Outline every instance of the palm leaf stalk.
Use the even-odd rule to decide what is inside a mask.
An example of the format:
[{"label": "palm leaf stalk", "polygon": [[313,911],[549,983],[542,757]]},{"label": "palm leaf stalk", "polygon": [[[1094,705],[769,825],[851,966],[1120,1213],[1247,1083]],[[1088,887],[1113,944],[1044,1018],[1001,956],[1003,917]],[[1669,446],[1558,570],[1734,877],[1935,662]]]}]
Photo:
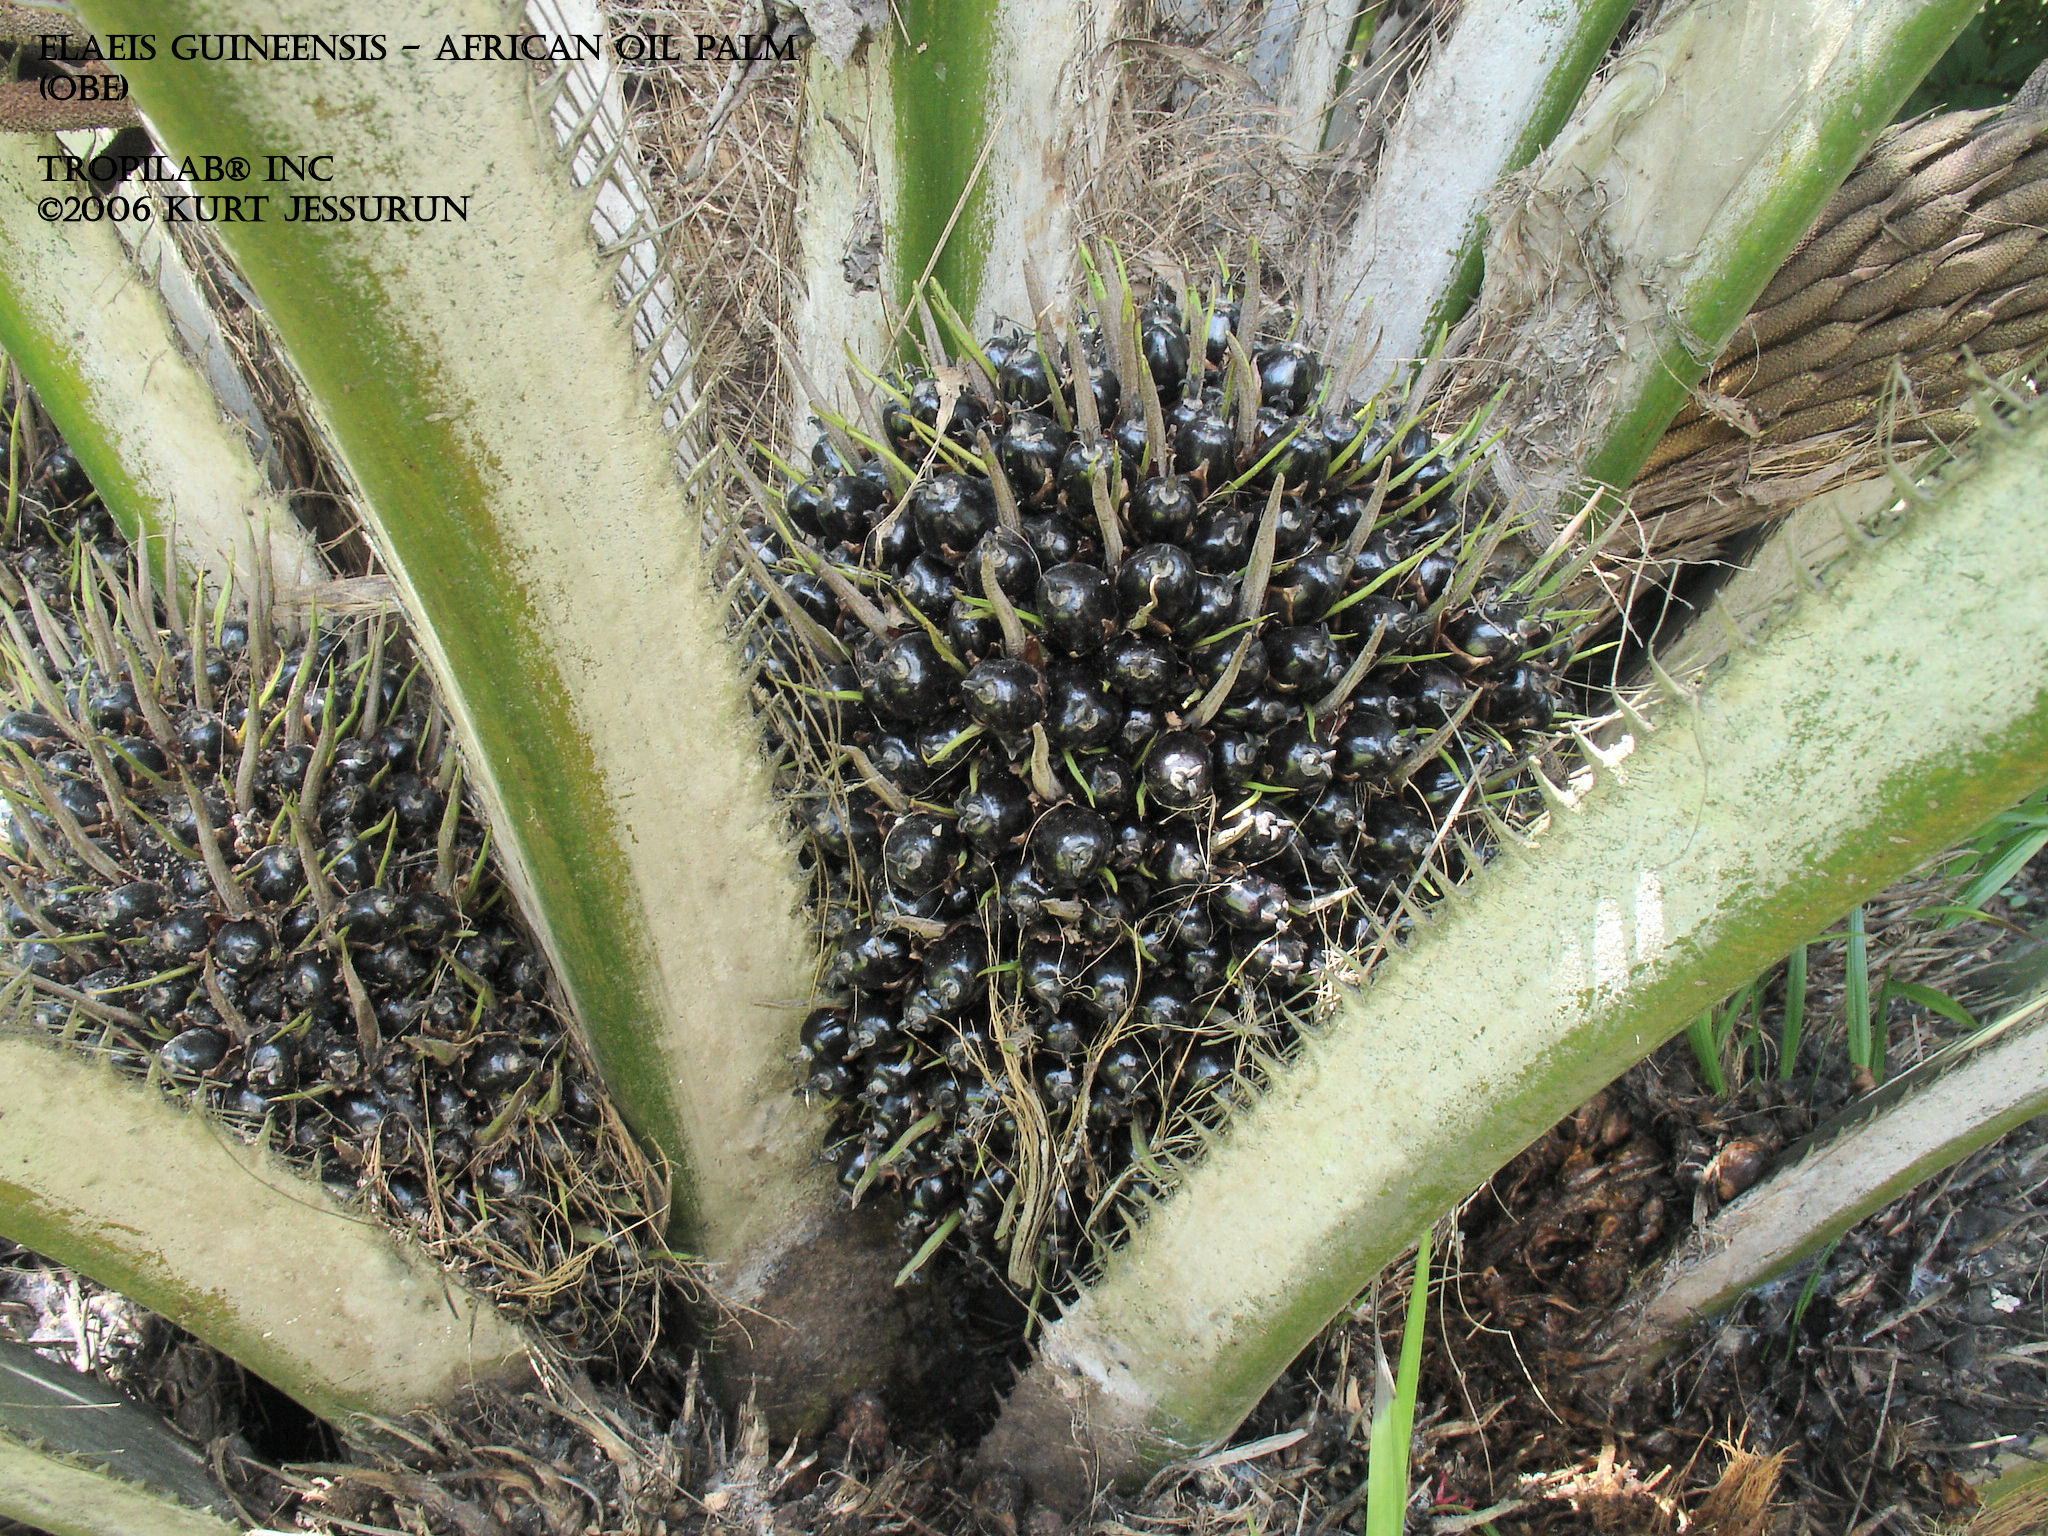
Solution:
[{"label": "palm leaf stalk", "polygon": [[524,1378],[526,1343],[519,1333],[422,1259],[404,1254],[384,1231],[359,1219],[261,1147],[247,1146],[148,1087],[120,1080],[104,1067],[19,1032],[0,1034],[0,1234],[132,1298],[230,1356],[313,1411],[345,1428],[444,1402],[475,1382]]},{"label": "palm leaf stalk", "polygon": [[1424,356],[1441,328],[1457,322],[1479,289],[1484,208],[1502,177],[1524,167],[1561,128],[1630,8],[1619,0],[1583,0],[1560,6],[1549,0],[1517,0],[1513,4],[1466,8],[1409,93],[1370,190],[1323,283],[1341,317],[1337,338],[1375,343],[1373,371],[1360,382],[1371,389],[1391,378],[1402,361]]},{"label": "palm leaf stalk", "polygon": [[140,274],[109,222],[47,222],[36,212],[39,201],[53,194],[83,197],[84,183],[45,183],[39,157],[63,153],[56,141],[42,135],[0,134],[0,346],[21,370],[126,535],[135,540],[175,536],[181,553],[221,585],[236,571],[246,582],[263,562],[274,590],[284,591],[319,580],[321,565],[311,540],[267,482],[238,423],[226,421],[204,373],[188,360],[158,293]]},{"label": "palm leaf stalk", "polygon": [[1273,97],[1282,129],[1295,155],[1309,157],[1326,146],[1333,106],[1350,69],[1348,62],[1369,42],[1377,20],[1378,0],[1311,0],[1306,5],[1269,7],[1248,73]]},{"label": "palm leaf stalk", "polygon": [[1475,356],[1463,365],[1464,393],[1482,399],[1509,385],[1494,420],[1511,446],[1499,472],[1507,490],[1524,490],[1546,518],[1586,480],[1623,488],[1633,480],[1674,415],[1866,148],[1976,10],[1980,0],[1889,0],[1872,6],[1829,1],[1699,0],[1665,10],[1657,23],[1612,62],[1553,143],[1530,165],[1492,227],[1477,310]]},{"label": "palm leaf stalk", "polygon": [[1965,1037],[1863,1099],[1787,1153],[1771,1177],[1724,1208],[1697,1236],[1644,1280],[1597,1331],[1590,1345],[1615,1375],[1663,1352],[1692,1321],[1718,1315],[1749,1290],[1783,1273],[1922,1181],[1959,1161],[2048,1107],[2048,994],[2041,994],[1974,1035]]},{"label": "palm leaf stalk", "polygon": [[55,1536],[229,1536],[241,1528],[200,1454],[153,1415],[91,1379],[48,1360],[25,1345],[0,1340],[0,1517],[28,1523]]},{"label": "palm leaf stalk", "polygon": [[321,190],[466,198],[466,223],[254,223],[222,231],[328,427],[458,729],[521,905],[548,952],[627,1120],[672,1164],[672,1240],[724,1265],[722,1290],[778,1321],[735,1332],[735,1374],[762,1373],[765,1407],[817,1411],[850,1371],[875,1370],[893,1263],[837,1206],[816,1154],[822,1122],[789,1093],[788,1053],[814,961],[789,849],[664,433],[607,270],[588,230],[595,191],[571,187],[545,97],[524,64],[432,63],[442,36],[502,31],[505,7],[480,0],[371,7],[305,0],[249,6],[216,0],[96,0],[82,11],[97,31],[387,32],[391,58],[347,71],[157,60],[132,67],[132,89],[176,153],[331,152],[346,183]]},{"label": "palm leaf stalk", "polygon": [[2048,776],[2048,627],[2035,595],[2048,572],[2042,498],[2048,415],[2035,410],[1932,496],[1918,495],[1899,532],[1882,541],[1859,531],[1850,556],[1808,589],[1763,640],[1735,652],[1698,694],[1670,697],[1654,734],[1628,754],[1587,751],[1595,788],[1578,802],[1554,789],[1555,811],[1530,848],[1512,850],[1340,1006],[1331,1024],[1238,1120],[1048,1334],[982,1454],[1024,1468],[1048,1499],[1085,1500],[1094,1468],[1117,1479],[1229,1433],[1285,1365],[1392,1257],[1550,1124],[1740,984]]},{"label": "palm leaf stalk", "polygon": [[896,24],[874,30],[842,66],[823,47],[812,51],[802,128],[797,285],[791,342],[803,371],[835,409],[854,414],[846,373],[848,351],[869,368],[881,365],[892,343],[924,336],[915,307],[928,279],[977,327],[1000,315],[1021,319],[1032,311],[1026,269],[1036,269],[1049,293],[1064,284],[1076,246],[1065,161],[1099,150],[1100,127],[1091,92],[1077,109],[1074,82],[1113,30],[1113,8],[1104,0],[1006,0],[984,7],[953,7],[940,0],[912,0],[895,11]]}]

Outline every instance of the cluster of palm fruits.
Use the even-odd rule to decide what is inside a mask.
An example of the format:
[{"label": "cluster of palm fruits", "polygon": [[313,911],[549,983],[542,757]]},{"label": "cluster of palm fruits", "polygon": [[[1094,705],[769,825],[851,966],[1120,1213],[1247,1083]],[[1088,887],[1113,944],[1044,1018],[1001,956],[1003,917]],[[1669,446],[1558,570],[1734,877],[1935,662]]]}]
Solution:
[{"label": "cluster of palm fruits", "polygon": [[998,335],[973,362],[888,384],[875,438],[831,427],[772,523],[746,530],[747,658],[758,670],[774,733],[809,769],[792,784],[820,886],[827,950],[819,1001],[802,1032],[802,1088],[840,1104],[834,1153],[846,1189],[896,1188],[910,1244],[951,1238],[1022,1280],[1064,1284],[1107,1202],[1146,1194],[1161,1130],[1234,1096],[1247,1059],[1284,1052],[1334,964],[1372,942],[1426,862],[1456,864],[1447,820],[1517,757],[1512,737],[1550,725],[1558,703],[1554,629],[1517,597],[1491,502],[1449,442],[1361,405],[1329,410],[1327,366],[1308,346],[1252,335],[1230,296],[1185,305],[1163,288],[1119,326]]},{"label": "cluster of palm fruits", "polygon": [[590,1354],[653,1316],[640,1292],[655,1281],[639,1250],[643,1191],[617,1174],[625,1140],[548,996],[548,974],[485,858],[484,832],[458,791],[455,759],[425,685],[382,619],[325,620],[296,638],[258,618],[153,592],[151,564],[127,550],[70,454],[60,445],[38,466],[0,568],[7,624],[0,772],[7,837],[0,851],[5,903],[0,958],[26,1021],[165,1085],[312,1169],[342,1198],[374,1206],[458,1264],[477,1289],[543,1322],[564,1347]]}]

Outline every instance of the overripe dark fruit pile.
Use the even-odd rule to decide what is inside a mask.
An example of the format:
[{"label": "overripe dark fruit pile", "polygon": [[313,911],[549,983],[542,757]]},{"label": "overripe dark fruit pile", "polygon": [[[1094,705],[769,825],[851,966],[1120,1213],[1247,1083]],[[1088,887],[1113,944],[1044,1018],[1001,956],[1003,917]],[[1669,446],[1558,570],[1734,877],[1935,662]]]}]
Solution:
[{"label": "overripe dark fruit pile", "polygon": [[1021,1285],[1064,1286],[1106,1212],[1153,1189],[1160,1145],[1235,1091],[1248,1061],[1285,1052],[1341,958],[1372,944],[1427,866],[1455,875],[1465,849],[1447,822],[1517,759],[1512,737],[1550,724],[1557,707],[1554,630],[1517,595],[1493,507],[1448,442],[1362,407],[1325,410],[1326,365],[1305,345],[1250,336],[1231,300],[1185,307],[1164,290],[1115,327],[995,338],[971,372],[947,366],[888,388],[878,416],[886,454],[835,426],[812,452],[816,472],[787,486],[774,524],[745,530],[746,643],[776,735],[799,766],[792,784],[819,881],[828,948],[820,1002],[802,1031],[804,1088],[841,1105],[834,1156],[856,1198],[877,1182],[902,1192],[907,1243],[959,1240]]},{"label": "overripe dark fruit pile", "polygon": [[483,828],[463,803],[444,721],[386,619],[331,619],[299,637],[212,605],[159,600],[66,450],[56,448],[27,487],[0,572],[5,601],[0,780],[9,837],[0,854],[5,929],[0,956],[18,1018],[171,1088],[314,1170],[339,1197],[372,1205],[453,1264],[482,1292],[543,1324],[563,1347],[588,1355],[632,1344],[652,1325],[660,1268],[640,1251],[650,1226],[646,1171],[548,997],[548,976],[485,857]]}]

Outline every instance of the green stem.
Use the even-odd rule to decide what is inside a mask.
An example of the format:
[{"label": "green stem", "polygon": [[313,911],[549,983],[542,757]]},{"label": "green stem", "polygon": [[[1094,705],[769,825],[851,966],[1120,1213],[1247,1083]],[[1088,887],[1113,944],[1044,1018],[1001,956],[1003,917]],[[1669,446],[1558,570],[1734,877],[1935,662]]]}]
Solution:
[{"label": "green stem", "polygon": [[1895,22],[1873,26],[1868,41],[1830,63],[1829,74],[1751,180],[1738,190],[1720,225],[1701,241],[1674,296],[1673,320],[1651,353],[1637,359],[1630,371],[1633,387],[1583,467],[1587,480],[1618,488],[1632,482],[1652,448],[1825,203],[1929,70],[1980,8],[1983,0],[1935,0],[1894,9]]},{"label": "green stem", "polygon": [[1982,0],[1697,0],[1669,7],[1614,61],[1517,188],[1517,201],[1494,224],[1477,320],[1478,355],[1461,365],[1471,399],[1493,394],[1504,370],[1512,383],[1497,420],[1510,429],[1501,478],[1535,504],[1541,538],[1554,532],[1550,518],[1583,505],[1586,481],[1623,488],[1836,186],[1977,9]]},{"label": "green stem", "polygon": [[1464,10],[1410,92],[1366,199],[1327,280],[1342,306],[1341,335],[1378,334],[1368,386],[1391,378],[1400,365],[1423,356],[1443,329],[1462,317],[1481,285],[1485,207],[1504,177],[1526,166],[1563,125],[1630,8],[1625,0],[1511,0]]},{"label": "green stem", "polygon": [[995,5],[952,5],[945,0],[902,0],[896,9],[906,41],[896,52],[892,78],[897,162],[894,283],[899,307],[912,308],[919,280],[927,269],[956,309],[969,317],[976,313],[989,249],[991,192],[981,151],[991,129],[990,72],[997,22]]},{"label": "green stem", "polygon": [[[549,955],[627,1122],[657,1148],[671,1173],[671,1242],[732,1266],[731,1297],[789,1325],[753,1332],[800,1352],[866,1340],[865,1373],[886,1356],[874,1334],[893,1314],[855,1295],[886,1298],[894,1265],[837,1215],[837,1188],[816,1158],[823,1116],[791,1095],[788,1060],[817,948],[800,915],[798,874],[699,536],[705,505],[685,494],[589,224],[596,190],[574,188],[528,64],[438,60],[444,38],[503,33],[500,0],[437,0],[366,8],[339,0],[89,0],[81,11],[98,32],[387,35],[385,60],[249,65],[159,57],[127,66],[132,89],[173,154],[332,154],[332,185],[271,184],[277,203],[263,221],[218,226],[319,408],[465,747],[465,767],[486,803],[508,879]],[[293,194],[376,194],[400,191],[452,200],[409,222],[294,222]],[[786,1384],[766,1367],[761,1401],[779,1414]],[[714,466],[699,475],[696,497],[728,494]],[[796,1278],[811,1266],[841,1279],[839,1289]]]}]

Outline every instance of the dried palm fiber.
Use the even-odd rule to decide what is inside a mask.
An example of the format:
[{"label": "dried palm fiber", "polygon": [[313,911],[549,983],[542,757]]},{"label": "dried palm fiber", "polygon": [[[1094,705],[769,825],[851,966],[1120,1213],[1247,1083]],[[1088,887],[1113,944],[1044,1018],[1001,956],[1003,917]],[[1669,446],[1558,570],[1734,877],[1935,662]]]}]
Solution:
[{"label": "dried palm fiber", "polygon": [[1609,570],[1589,577],[1580,598],[1596,604],[1621,591],[1620,566],[1639,582],[1719,551],[1726,541],[1826,489],[1876,475],[1899,447],[1953,440],[1977,425],[1964,400],[1975,381],[2025,368],[2048,346],[2048,108],[2031,86],[2005,108],[1944,114],[1894,128],[1877,142],[1764,292],[1690,404],[1679,413],[1630,493],[1631,524],[1610,546]]}]

